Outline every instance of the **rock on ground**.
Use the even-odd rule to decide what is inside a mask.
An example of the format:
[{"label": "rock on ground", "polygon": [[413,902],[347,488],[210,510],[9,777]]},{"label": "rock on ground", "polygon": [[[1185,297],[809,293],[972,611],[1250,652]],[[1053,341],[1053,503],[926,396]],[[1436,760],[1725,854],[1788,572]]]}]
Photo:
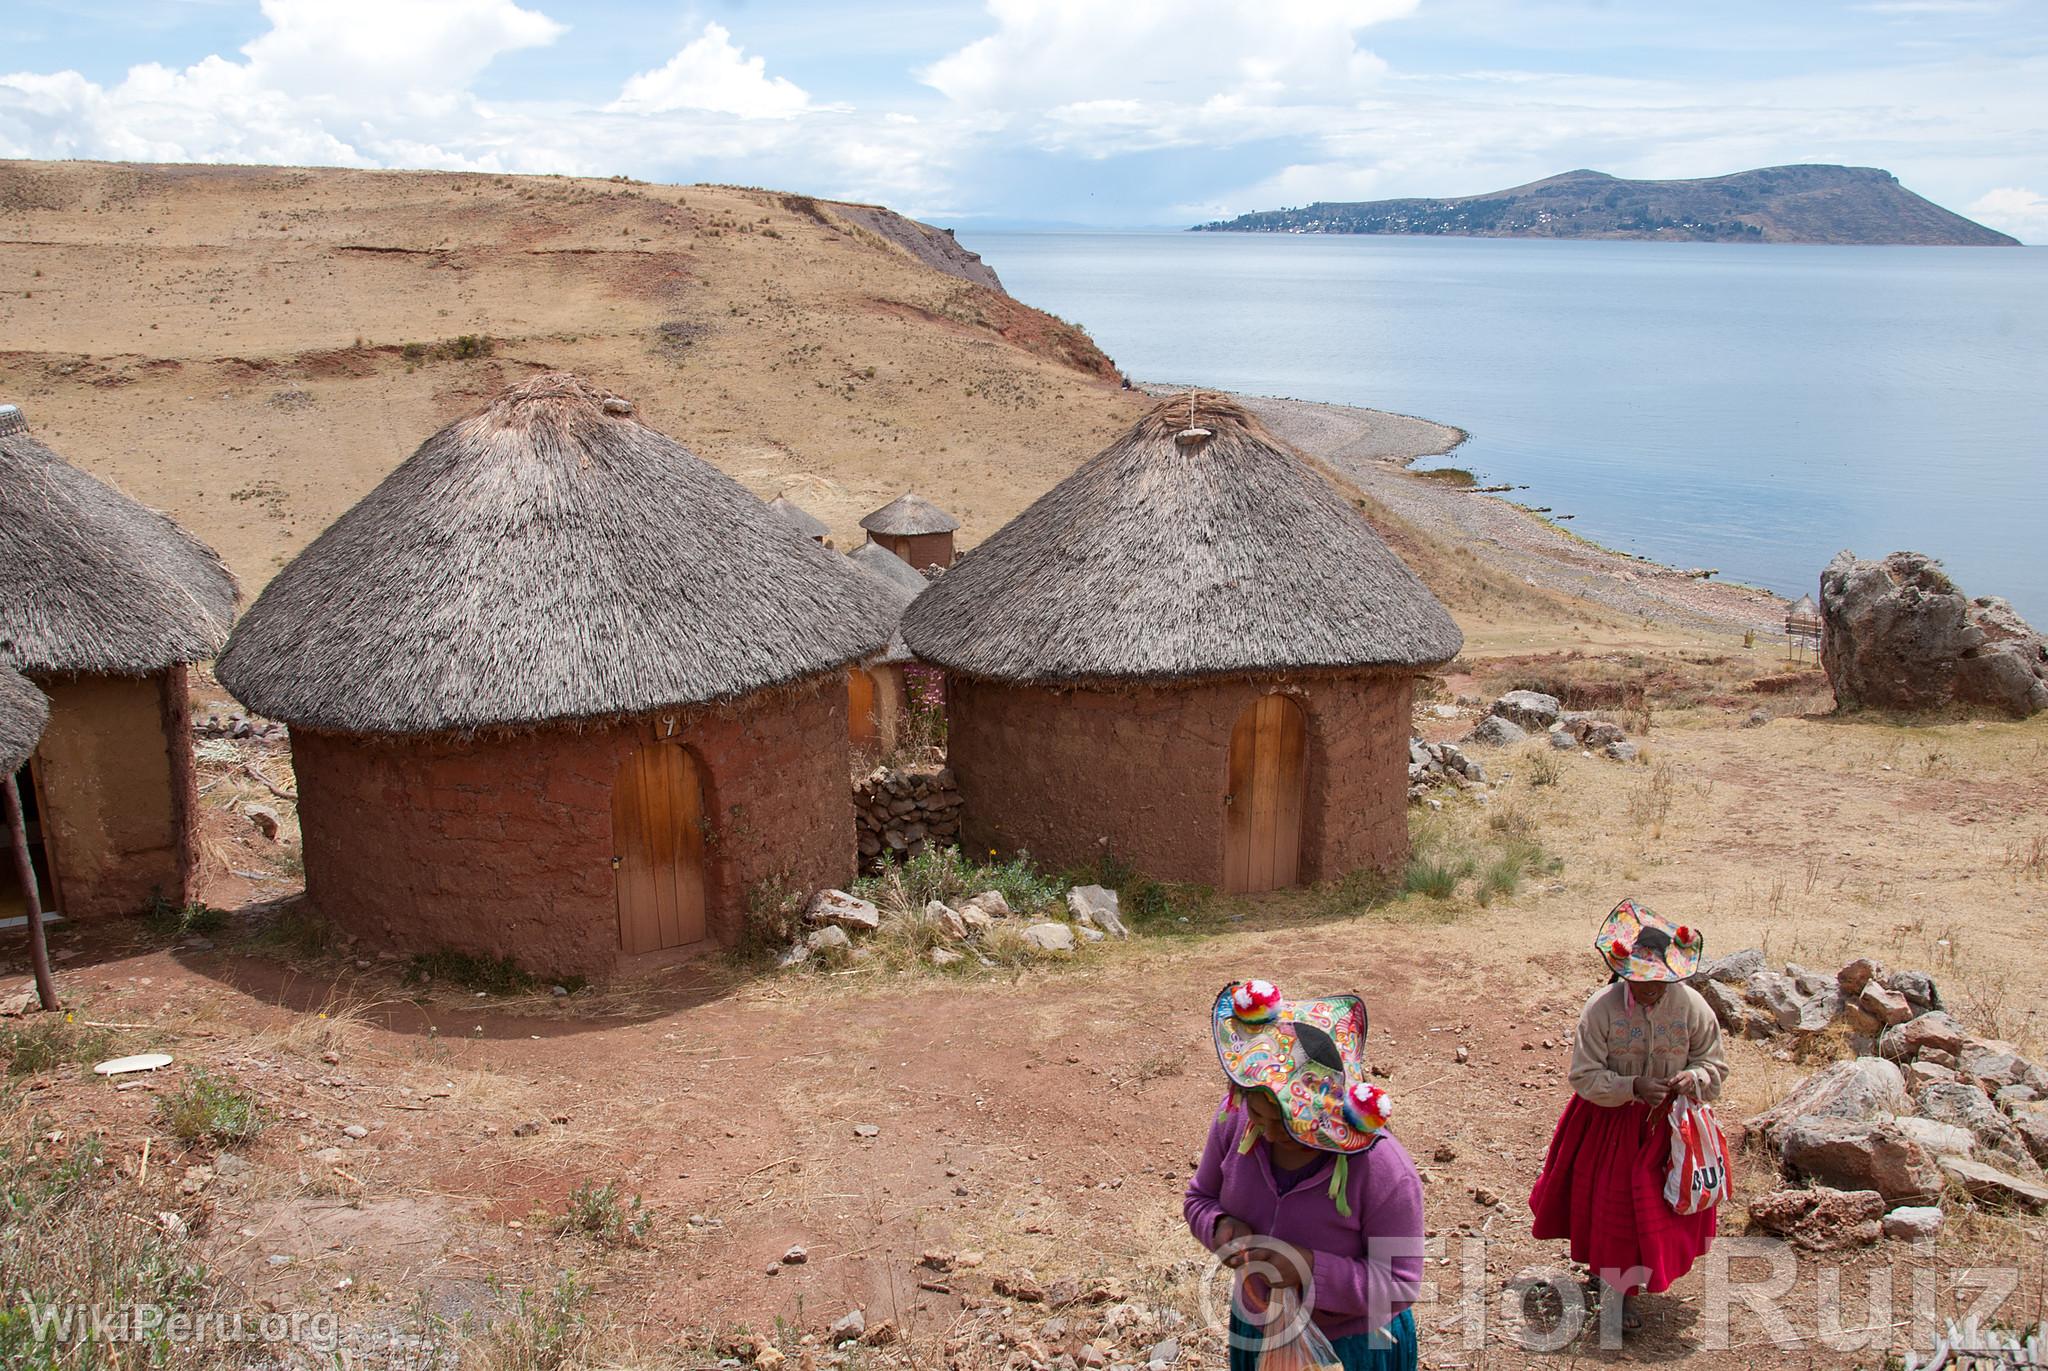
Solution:
[{"label": "rock on ground", "polygon": [[1782,1190],[1759,1197],[1749,1204],[1751,1224],[1809,1251],[1830,1251],[1875,1243],[1883,1234],[1884,1199],[1874,1191],[1844,1191],[1823,1187],[1806,1190]]},{"label": "rock on ground", "polygon": [[1958,1126],[1969,1131],[1983,1150],[2022,1172],[2038,1172],[2038,1167],[2011,1123],[1976,1086],[1960,1082],[1928,1084],[1918,1095],[1918,1112],[1925,1118]]},{"label": "rock on ground", "polygon": [[1464,745],[1483,745],[1497,747],[1509,747],[1525,742],[1529,736],[1527,731],[1509,718],[1499,714],[1492,714],[1482,720],[1463,740]]},{"label": "rock on ground", "polygon": [[2016,1176],[1985,1164],[1961,1158],[1943,1158],[1940,1163],[1945,1173],[1974,1197],[1987,1203],[2018,1206],[2037,1211],[2048,1206],[2048,1187],[2037,1180]]},{"label": "rock on ground", "polygon": [[1690,983],[1697,985],[1705,981],[1721,983],[1745,983],[1769,967],[1760,949],[1745,948],[1708,962],[1690,979]]},{"label": "rock on ground", "polygon": [[808,916],[812,921],[860,931],[872,932],[879,927],[880,917],[877,906],[841,890],[824,890],[815,896],[809,908]]},{"label": "rock on ground", "polygon": [[1840,1118],[1861,1121],[1871,1121],[1914,1112],[1905,1093],[1902,1074],[1896,1064],[1872,1056],[1834,1063],[1804,1080],[1784,1101],[1747,1121],[1749,1130],[1775,1145],[1778,1132],[1791,1121],[1803,1118]]},{"label": "rock on ground", "polygon": [[1887,1204],[1932,1202],[1942,1191],[1942,1177],[1936,1158],[1889,1119],[1870,1120],[1818,1117],[1795,1120],[1782,1128],[1779,1140],[1783,1165],[1787,1175],[1837,1189],[1871,1191],[1882,1195]]},{"label": "rock on ground", "polygon": [[1117,892],[1097,885],[1071,887],[1067,897],[1068,910],[1080,924],[1099,928],[1119,938],[1127,938],[1130,933],[1120,919]]},{"label": "rock on ground", "polygon": [[1075,940],[1072,928],[1062,923],[1048,921],[1030,925],[1024,929],[1022,935],[1025,941],[1037,950],[1047,952],[1070,952],[1074,950]]},{"label": "rock on ground", "polygon": [[1514,690],[1504,694],[1491,706],[1491,713],[1525,729],[1546,730],[1560,718],[1561,703],[1553,696],[1530,690]]},{"label": "rock on ground", "polygon": [[1939,1206],[1924,1206],[1904,1206],[1894,1209],[1884,1217],[1882,1224],[1884,1235],[1895,1240],[1914,1241],[1937,1237],[1943,1225],[1943,1214]]},{"label": "rock on ground", "polygon": [[1879,1048],[1881,1056],[1894,1061],[1915,1060],[1930,1048],[1951,1054],[1959,1052],[1967,1035],[1959,1024],[1943,1011],[1932,1010],[1886,1030],[1880,1039]]},{"label": "rock on ground", "polygon": [[2001,598],[1966,596],[1931,558],[1917,552],[1896,552],[1877,562],[1864,562],[1845,550],[1822,572],[1820,605],[1823,627],[1822,661],[1840,707],[1929,711],[1956,705],[1981,707],[2023,719],[2048,708],[2048,643]]}]

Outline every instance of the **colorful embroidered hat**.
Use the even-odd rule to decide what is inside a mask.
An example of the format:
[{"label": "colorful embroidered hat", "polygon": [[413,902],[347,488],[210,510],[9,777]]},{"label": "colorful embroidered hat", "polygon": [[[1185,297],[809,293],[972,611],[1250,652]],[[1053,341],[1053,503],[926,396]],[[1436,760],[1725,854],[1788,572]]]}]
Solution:
[{"label": "colorful embroidered hat", "polygon": [[1368,1080],[1364,1052],[1368,1016],[1364,1002],[1353,993],[1288,1002],[1270,981],[1234,981],[1218,995],[1211,1017],[1218,1058],[1234,1090],[1264,1088],[1276,1099],[1289,1134],[1305,1146],[1324,1151],[1355,1153],[1370,1147],[1387,1125],[1390,1107],[1385,1091]]},{"label": "colorful embroidered hat", "polygon": [[1608,914],[1595,938],[1595,947],[1611,971],[1625,981],[1666,982],[1685,980],[1697,971],[1704,947],[1704,936],[1698,929],[1674,924],[1632,900],[1623,900]]}]

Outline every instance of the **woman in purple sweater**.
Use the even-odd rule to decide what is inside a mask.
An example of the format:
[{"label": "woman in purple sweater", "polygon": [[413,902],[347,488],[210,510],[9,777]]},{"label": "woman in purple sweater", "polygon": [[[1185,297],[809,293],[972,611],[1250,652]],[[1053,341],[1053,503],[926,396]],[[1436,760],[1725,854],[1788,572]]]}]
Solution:
[{"label": "woman in purple sweater", "polygon": [[1421,1284],[1423,1235],[1422,1186],[1413,1161],[1387,1130],[1387,1095],[1367,1079],[1363,1050],[1367,1019],[1364,1002],[1353,994],[1287,1002],[1268,981],[1234,982],[1219,995],[1211,1017],[1215,1044],[1230,1087],[1183,1202],[1192,1235],[1244,1273],[1242,1301],[1234,1295],[1231,1319],[1231,1371],[1255,1371],[1266,1341],[1254,1317],[1281,1289],[1293,1289],[1348,1371],[1413,1371],[1418,1363],[1412,1304]]}]

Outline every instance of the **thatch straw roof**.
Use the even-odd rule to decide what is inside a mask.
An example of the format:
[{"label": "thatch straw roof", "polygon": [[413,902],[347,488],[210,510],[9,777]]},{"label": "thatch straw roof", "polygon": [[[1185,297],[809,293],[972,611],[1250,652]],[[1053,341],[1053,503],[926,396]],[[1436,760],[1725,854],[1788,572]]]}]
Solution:
[{"label": "thatch straw roof", "polygon": [[0,776],[10,777],[20,769],[39,741],[48,717],[48,702],[37,687],[13,669],[0,666]]},{"label": "thatch straw roof", "polygon": [[1227,397],[1199,394],[1172,397],[962,559],[915,602],[903,620],[907,643],[919,657],[953,671],[995,680],[1049,682],[1176,678],[1326,668],[1415,667],[1447,661],[1461,649],[1463,637],[1450,615],[1332,483]]},{"label": "thatch straw roof", "polygon": [[1788,623],[1801,622],[1821,623],[1821,616],[1819,610],[1811,595],[1803,595],[1789,607],[1786,618]]},{"label": "thatch straw roof", "polygon": [[633,415],[630,403],[560,372],[511,386],[485,408],[442,429],[281,571],[247,613],[218,664],[219,680],[252,710],[298,725],[347,732],[406,734],[524,726],[544,721],[605,718],[725,699],[839,668],[885,644],[890,622],[869,579],[775,515],[754,495]]},{"label": "thatch straw roof", "polygon": [[808,538],[819,539],[828,535],[829,527],[783,495],[778,495],[768,503],[768,508],[784,518]]},{"label": "thatch straw roof", "polygon": [[870,532],[890,536],[910,536],[948,532],[959,529],[958,522],[924,497],[914,492],[909,492],[860,519],[860,526]]},{"label": "thatch straw roof", "polygon": [[876,581],[891,616],[892,636],[887,648],[876,660],[891,665],[915,660],[903,638],[900,622],[903,613],[928,584],[922,575],[893,553],[873,543],[865,543],[851,550],[846,557]]},{"label": "thatch straw roof", "polygon": [[0,662],[35,672],[141,675],[215,655],[227,638],[238,593],[236,583],[216,554],[166,517],[72,466],[34,438],[13,405],[0,424],[0,587]]}]

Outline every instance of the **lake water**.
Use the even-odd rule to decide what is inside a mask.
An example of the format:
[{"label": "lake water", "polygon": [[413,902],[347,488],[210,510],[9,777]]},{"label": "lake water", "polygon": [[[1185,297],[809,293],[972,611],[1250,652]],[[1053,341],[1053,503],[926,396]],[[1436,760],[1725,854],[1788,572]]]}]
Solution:
[{"label": "lake water", "polygon": [[1819,570],[1843,547],[1869,557],[1906,547],[1937,556],[1970,594],[2004,594],[2039,627],[2048,624],[2048,251],[2037,249],[1859,248],[1179,233],[964,232],[961,241],[983,254],[1018,298],[1083,325],[1130,376],[1395,410],[1462,427],[1471,440],[1443,462],[1470,468],[1483,482],[1527,485],[1513,498],[1573,515],[1572,529],[1605,545],[1794,594],[1816,588]]}]

